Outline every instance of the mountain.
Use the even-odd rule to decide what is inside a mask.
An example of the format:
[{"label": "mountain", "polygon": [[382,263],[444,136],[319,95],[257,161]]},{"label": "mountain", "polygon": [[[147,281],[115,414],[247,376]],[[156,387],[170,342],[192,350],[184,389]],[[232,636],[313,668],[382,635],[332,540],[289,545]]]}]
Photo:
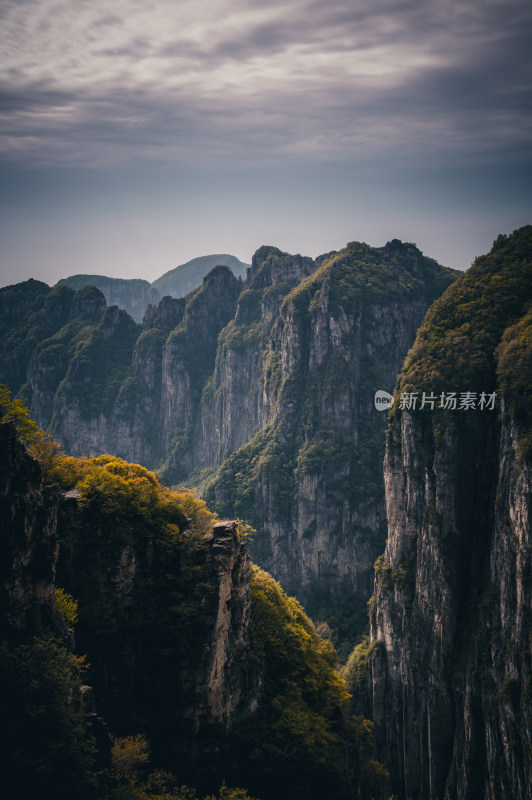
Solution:
[{"label": "mountain", "polygon": [[[428,307],[458,275],[424,256],[414,245],[395,240],[380,249],[353,242],[344,249],[312,259],[266,246],[256,252],[244,286],[227,267],[217,266],[205,277],[201,286],[182,299],[166,297],[146,313],[142,328],[116,307],[107,308],[98,290],[57,287],[20,312],[20,320],[6,333],[4,351],[14,353],[20,368],[16,377],[5,371],[0,377],[29,400],[33,417],[74,455],[108,453],[158,469],[168,483],[203,485],[209,504],[226,518],[236,515],[251,522],[259,532],[252,547],[253,557],[320,619],[327,618],[343,645],[345,656],[366,624],[366,604],[372,590],[373,562],[383,549],[386,531],[382,461],[384,453],[385,416],[374,408],[374,392],[391,387]],[[61,292],[62,315],[41,334],[37,324],[43,303],[56,307]],[[24,344],[30,335],[33,351]]]},{"label": "mountain", "polygon": [[[482,257],[433,305],[401,372],[387,436],[384,469],[389,536],[383,556],[376,563],[375,590],[371,603],[371,638],[368,662],[375,731],[380,753],[391,770],[393,791],[400,799],[451,798],[529,798],[532,793],[531,729],[532,624],[531,457],[532,359],[532,225],[497,239],[490,253]],[[451,392],[459,399],[455,410]]]},{"label": "mountain", "polygon": [[[0,427],[0,545],[2,549],[0,687],[9,727],[8,773],[63,796],[99,797],[89,784],[105,779],[107,798],[191,798],[194,790],[179,789],[184,779],[203,793],[215,791],[224,779],[260,797],[461,800],[526,799],[532,795],[532,592],[532,225],[502,237],[462,275],[441,267],[410,244],[394,240],[379,249],[357,242],[313,260],[267,246],[256,251],[244,285],[226,266],[216,266],[186,298],[165,297],[137,324],[93,287],[75,290],[30,281],[0,291],[0,377],[31,404],[32,414],[78,458],[62,454],[3,387],[0,396],[1,417],[16,421]],[[201,486],[204,501],[185,489],[168,490],[157,475],[118,456],[157,468],[170,483]],[[396,388],[389,415],[375,408],[375,391]],[[338,638],[342,656],[358,640],[340,676],[331,639]],[[253,523],[254,540],[241,521],[219,523],[209,509]],[[87,656],[91,689],[80,685],[81,653]],[[221,788],[219,800],[245,800],[246,793]],[[286,590],[296,593],[319,623],[316,627]],[[368,635],[361,635],[373,579]],[[120,742],[111,748],[108,728]]]},{"label": "mountain", "polygon": [[176,298],[184,297],[201,285],[204,278],[214,267],[220,265],[229,267],[235,276],[245,279],[248,266],[232,255],[224,254],[215,254],[196,258],[169,271],[151,284],[145,280],[112,278],[100,275],[77,274],[58,281],[57,286],[65,285],[77,290],[87,286],[94,286],[101,291],[108,306],[115,305],[124,310],[138,323],[142,323],[144,316],[149,305],[157,305],[162,297],[169,296]]},{"label": "mountain", "polygon": [[198,287],[210,270],[219,265],[229,267],[234,275],[238,278],[246,279],[247,270],[250,265],[242,262],[234,256],[226,254],[213,254],[195,258],[165,273],[151,284],[152,290],[156,290],[161,297],[167,295],[178,298],[185,296]]},{"label": "mountain", "polygon": [[377,389],[393,387],[399,369],[429,306],[457,276],[424,256],[414,245],[394,241],[379,249],[353,242],[341,251],[324,256],[313,265],[307,263],[295,286],[285,280],[294,273],[293,257],[273,249],[257,251],[246,289],[239,299],[234,320],[220,335],[217,360],[210,397],[216,402],[203,398],[206,408],[200,427],[219,450],[208,457],[215,465],[224,459],[205,493],[208,502],[223,515],[230,509],[253,524],[258,534],[252,546],[253,557],[299,599],[316,619],[326,618],[343,641],[352,640],[366,627],[366,604],[372,590],[373,562],[382,550],[387,535],[382,470],[386,416],[375,409],[374,396]]},{"label": "mountain", "polygon": [[[236,522],[220,522],[188,491],[170,492],[152,472],[109,456],[83,460],[65,456],[29,421],[23,408],[2,390],[0,413],[14,421],[0,424],[0,548],[1,552],[0,693],[4,731],[2,785],[11,794],[92,800],[193,800],[197,788],[209,794],[222,784],[217,800],[251,800],[244,789],[227,790],[225,780],[245,785],[264,800],[285,796],[318,800],[327,789],[342,800],[381,784],[385,773],[373,759],[369,723],[349,714],[346,686],[335,669],[336,655],[295,600],[288,598],[271,577],[251,565]],[[40,445],[40,461],[32,456]]]},{"label": "mountain", "polygon": [[77,290],[87,286],[94,286],[101,291],[108,306],[115,305],[124,310],[137,322],[141,322],[149,304],[158,304],[161,296],[158,291],[150,286],[149,282],[141,279],[127,279],[111,278],[106,276],[77,274],[61,280],[55,285],[59,286],[65,285]]}]

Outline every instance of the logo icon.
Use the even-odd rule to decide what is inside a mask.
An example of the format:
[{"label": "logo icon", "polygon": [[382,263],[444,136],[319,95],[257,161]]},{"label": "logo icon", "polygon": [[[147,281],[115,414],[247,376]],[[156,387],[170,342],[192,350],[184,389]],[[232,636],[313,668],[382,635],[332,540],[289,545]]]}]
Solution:
[{"label": "logo icon", "polygon": [[383,390],[379,390],[375,392],[374,400],[375,408],[379,411],[384,411],[392,407],[394,402],[393,396],[387,392]]}]

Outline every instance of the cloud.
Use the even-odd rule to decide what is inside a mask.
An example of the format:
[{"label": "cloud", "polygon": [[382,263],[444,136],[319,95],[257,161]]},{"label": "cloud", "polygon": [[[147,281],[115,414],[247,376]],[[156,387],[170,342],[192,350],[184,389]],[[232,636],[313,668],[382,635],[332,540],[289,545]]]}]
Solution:
[{"label": "cloud", "polygon": [[363,159],[401,158],[414,160],[496,158],[528,152],[530,137],[531,68],[528,55],[532,15],[528,0],[424,3],[419,0],[365,0],[352,4],[314,0],[263,3],[240,0],[198,0],[158,2],[155,6],[135,0],[114,0],[111,13],[105,0],[33,0],[5,2],[2,8],[2,72],[0,78],[0,157],[13,163],[97,165],[141,160],[202,162],[206,160]]}]

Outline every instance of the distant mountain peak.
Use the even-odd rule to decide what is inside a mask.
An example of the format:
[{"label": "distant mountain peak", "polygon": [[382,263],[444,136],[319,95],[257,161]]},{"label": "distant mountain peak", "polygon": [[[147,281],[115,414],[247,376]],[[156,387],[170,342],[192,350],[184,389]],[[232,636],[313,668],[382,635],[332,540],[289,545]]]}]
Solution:
[{"label": "distant mountain peak", "polygon": [[231,254],[212,254],[195,258],[170,270],[154,281],[151,285],[152,289],[156,289],[162,296],[169,295],[175,297],[183,297],[202,284],[203,280],[212,269],[218,266],[224,266],[229,268],[237,278],[245,279],[250,265],[243,262]]}]

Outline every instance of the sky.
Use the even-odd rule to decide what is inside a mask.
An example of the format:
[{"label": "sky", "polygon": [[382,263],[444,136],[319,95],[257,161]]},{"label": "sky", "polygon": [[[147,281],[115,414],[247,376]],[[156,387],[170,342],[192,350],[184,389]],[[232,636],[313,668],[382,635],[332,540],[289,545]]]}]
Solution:
[{"label": "sky", "polygon": [[500,235],[532,222],[532,57],[532,4],[527,0],[321,0],[157,0],[0,0],[0,285],[35,277],[51,285],[70,274],[87,273],[152,280],[188,259],[211,253],[230,253],[249,263],[255,249],[266,244],[313,257],[361,240],[377,247],[394,238],[415,242],[428,257],[463,270]]}]

